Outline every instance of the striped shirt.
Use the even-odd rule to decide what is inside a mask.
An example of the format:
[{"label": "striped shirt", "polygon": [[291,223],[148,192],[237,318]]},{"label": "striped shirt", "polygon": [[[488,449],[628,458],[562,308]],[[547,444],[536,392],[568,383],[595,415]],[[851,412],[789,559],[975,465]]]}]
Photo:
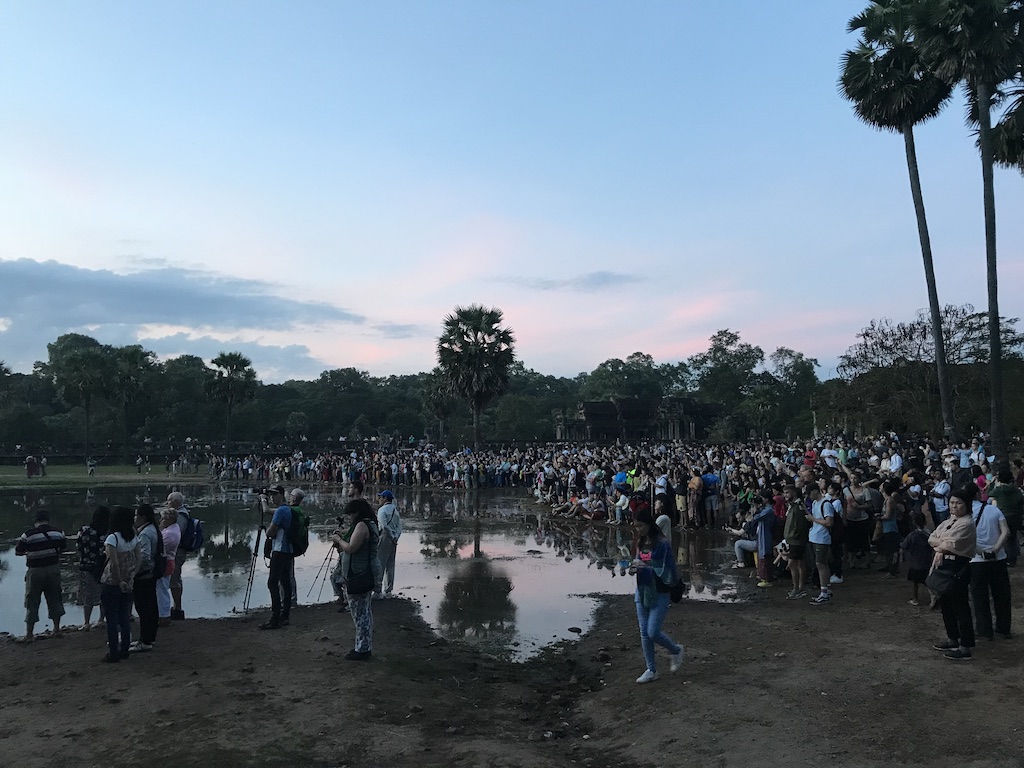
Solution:
[{"label": "striped shirt", "polygon": [[17,540],[15,550],[16,555],[26,557],[27,567],[31,568],[58,565],[60,554],[66,548],[66,540],[63,531],[52,527],[47,523],[41,523],[27,531]]}]

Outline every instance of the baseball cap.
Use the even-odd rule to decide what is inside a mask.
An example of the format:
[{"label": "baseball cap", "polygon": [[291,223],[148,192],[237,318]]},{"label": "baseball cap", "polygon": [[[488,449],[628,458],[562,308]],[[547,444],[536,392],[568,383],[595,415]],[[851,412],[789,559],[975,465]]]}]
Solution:
[{"label": "baseball cap", "polygon": [[280,485],[270,486],[268,490],[276,494],[285,495],[285,491],[284,487]]},{"label": "baseball cap", "polygon": [[394,498],[393,493],[389,490],[386,490],[379,492],[378,497],[384,498],[388,500],[393,500]]}]

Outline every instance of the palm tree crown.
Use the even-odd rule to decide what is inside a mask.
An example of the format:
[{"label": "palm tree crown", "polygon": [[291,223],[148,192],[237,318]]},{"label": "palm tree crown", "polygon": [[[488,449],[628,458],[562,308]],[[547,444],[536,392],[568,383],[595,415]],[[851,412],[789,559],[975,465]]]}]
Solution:
[{"label": "palm tree crown", "polygon": [[457,306],[452,314],[446,316],[442,333],[438,340],[437,349],[439,368],[445,387],[454,394],[463,398],[468,402],[473,412],[474,446],[479,448],[479,418],[483,408],[492,400],[506,391],[509,383],[509,373],[514,361],[514,335],[510,329],[502,327],[503,315],[500,309],[471,305],[467,307]]}]

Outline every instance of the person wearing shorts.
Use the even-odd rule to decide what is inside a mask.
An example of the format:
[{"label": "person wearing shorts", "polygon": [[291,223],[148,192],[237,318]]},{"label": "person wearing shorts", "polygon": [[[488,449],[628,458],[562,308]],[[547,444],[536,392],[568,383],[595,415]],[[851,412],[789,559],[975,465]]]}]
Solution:
[{"label": "person wearing shorts", "polygon": [[797,599],[806,596],[805,584],[807,572],[805,558],[808,531],[810,527],[806,519],[806,507],[794,483],[786,483],[783,489],[787,510],[784,531],[784,537],[788,545],[789,555],[789,568],[793,583],[793,588],[787,595],[787,599]]},{"label": "person wearing shorts", "polygon": [[834,522],[835,510],[834,503],[829,499],[825,499],[817,482],[807,486],[807,496],[811,501],[811,511],[805,516],[811,527],[807,537],[812,549],[814,564],[818,575],[820,587],[819,595],[810,601],[814,605],[829,604],[832,600],[832,592],[830,586],[831,534],[830,530]]}]

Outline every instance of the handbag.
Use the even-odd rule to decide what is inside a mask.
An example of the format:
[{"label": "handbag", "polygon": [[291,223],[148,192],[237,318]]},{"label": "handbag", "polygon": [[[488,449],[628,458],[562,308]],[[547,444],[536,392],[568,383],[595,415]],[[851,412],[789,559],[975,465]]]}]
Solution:
[{"label": "handbag", "polygon": [[925,582],[926,586],[940,598],[950,592],[958,583],[963,577],[969,569],[969,565],[964,567],[957,571],[937,568],[932,570],[928,575]]},{"label": "handbag", "polygon": [[377,535],[372,525],[367,525],[369,534],[366,540],[367,556],[366,566],[363,570],[356,572],[352,571],[350,559],[346,590],[351,595],[361,595],[373,591],[376,586],[376,580],[373,570],[373,563],[377,558]]}]

